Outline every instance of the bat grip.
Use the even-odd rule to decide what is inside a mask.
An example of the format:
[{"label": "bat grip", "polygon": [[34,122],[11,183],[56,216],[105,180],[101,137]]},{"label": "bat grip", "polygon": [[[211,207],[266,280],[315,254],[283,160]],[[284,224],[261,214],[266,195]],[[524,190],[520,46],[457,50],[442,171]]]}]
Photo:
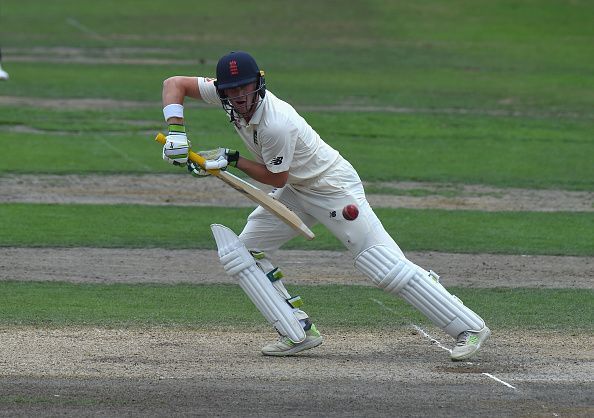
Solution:
[{"label": "bat grip", "polygon": [[[206,160],[205,158],[191,150],[190,149],[188,156],[189,160],[199,165],[204,168]],[[165,145],[166,141],[166,136],[162,133],[158,133],[155,139],[155,141],[161,144],[161,145]],[[206,171],[210,173],[216,175],[219,173],[220,169],[211,169]]]}]

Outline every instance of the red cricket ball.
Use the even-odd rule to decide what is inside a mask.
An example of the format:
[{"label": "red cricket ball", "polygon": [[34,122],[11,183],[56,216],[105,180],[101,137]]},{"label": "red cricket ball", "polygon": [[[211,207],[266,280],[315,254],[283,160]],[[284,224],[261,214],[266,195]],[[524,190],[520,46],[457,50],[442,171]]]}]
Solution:
[{"label": "red cricket ball", "polygon": [[358,217],[359,211],[357,206],[353,204],[349,204],[343,208],[342,213],[344,219],[349,220],[351,221],[356,219]]}]

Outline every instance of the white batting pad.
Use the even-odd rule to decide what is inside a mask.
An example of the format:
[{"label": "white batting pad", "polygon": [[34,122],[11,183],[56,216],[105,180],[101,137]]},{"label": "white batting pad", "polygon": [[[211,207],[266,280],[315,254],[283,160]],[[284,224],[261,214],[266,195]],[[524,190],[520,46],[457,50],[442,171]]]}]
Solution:
[{"label": "white batting pad", "polygon": [[223,225],[213,224],[211,228],[218,248],[218,255],[223,266],[228,275],[238,279],[240,286],[263,315],[281,334],[288,337],[295,342],[301,342],[306,338],[305,331],[294,314],[292,309],[284,299],[280,296],[264,273],[257,266],[255,260],[234,232]]},{"label": "white batting pad", "polygon": [[462,304],[460,300],[452,295],[427,272],[407,259],[400,258],[395,251],[384,245],[376,245],[360,253],[355,259],[355,267],[370,278],[377,286],[394,295],[398,294],[429,318],[434,324],[451,336],[455,338],[462,332],[471,330],[478,331],[484,327],[484,321],[474,312]]}]

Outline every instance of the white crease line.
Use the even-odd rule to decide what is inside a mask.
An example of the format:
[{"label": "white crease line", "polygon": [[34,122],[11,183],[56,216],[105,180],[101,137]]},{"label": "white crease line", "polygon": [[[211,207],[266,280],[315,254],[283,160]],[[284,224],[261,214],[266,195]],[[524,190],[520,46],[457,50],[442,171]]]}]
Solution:
[{"label": "white crease line", "polygon": [[149,166],[138,160],[136,160],[130,157],[129,154],[122,152],[122,150],[117,148],[101,137],[101,138],[98,139],[108,148],[124,159],[141,167],[150,171],[151,167],[149,167]]},{"label": "white crease line", "polygon": [[90,29],[79,22],[75,19],[71,18],[67,18],[66,21],[68,24],[74,27],[82,32],[92,36],[98,39],[103,39],[103,37],[99,34]]},{"label": "white crease line", "polygon": [[510,384],[488,373],[484,372],[482,374],[506,386],[515,390],[517,390],[517,388]]},{"label": "white crease line", "polygon": [[[428,339],[434,344],[446,351],[450,353],[453,351],[441,344],[438,340],[434,338],[430,335],[424,330],[416,324],[410,324],[417,332],[421,333],[424,337]],[[484,372],[481,374],[490,378],[512,389],[517,390],[517,388],[510,384],[488,373]],[[388,307],[380,301],[374,298],[372,300],[384,309],[392,313],[397,314],[394,310]],[[472,362],[466,362],[466,364],[472,365]]]},{"label": "white crease line", "polygon": [[[439,342],[439,341],[432,337],[420,327],[414,324],[411,324],[413,328],[422,334],[434,344],[443,349],[451,354],[452,350],[446,347]],[[384,308],[388,309],[387,307]]]}]

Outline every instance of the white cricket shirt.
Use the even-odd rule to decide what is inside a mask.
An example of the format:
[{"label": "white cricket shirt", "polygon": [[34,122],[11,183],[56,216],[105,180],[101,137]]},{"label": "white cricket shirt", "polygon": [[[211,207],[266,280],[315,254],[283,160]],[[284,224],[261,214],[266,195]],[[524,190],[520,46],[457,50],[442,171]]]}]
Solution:
[{"label": "white cricket shirt", "polygon": [[[339,153],[321,139],[317,133],[295,110],[291,105],[279,99],[267,89],[263,102],[256,111],[248,124],[234,124],[236,130],[256,161],[267,166],[268,170],[275,173],[289,171],[287,184],[300,185],[318,176],[330,167],[339,157]],[[202,77],[198,77],[198,84],[201,97],[207,103],[221,106],[214,84],[214,79]]]}]

